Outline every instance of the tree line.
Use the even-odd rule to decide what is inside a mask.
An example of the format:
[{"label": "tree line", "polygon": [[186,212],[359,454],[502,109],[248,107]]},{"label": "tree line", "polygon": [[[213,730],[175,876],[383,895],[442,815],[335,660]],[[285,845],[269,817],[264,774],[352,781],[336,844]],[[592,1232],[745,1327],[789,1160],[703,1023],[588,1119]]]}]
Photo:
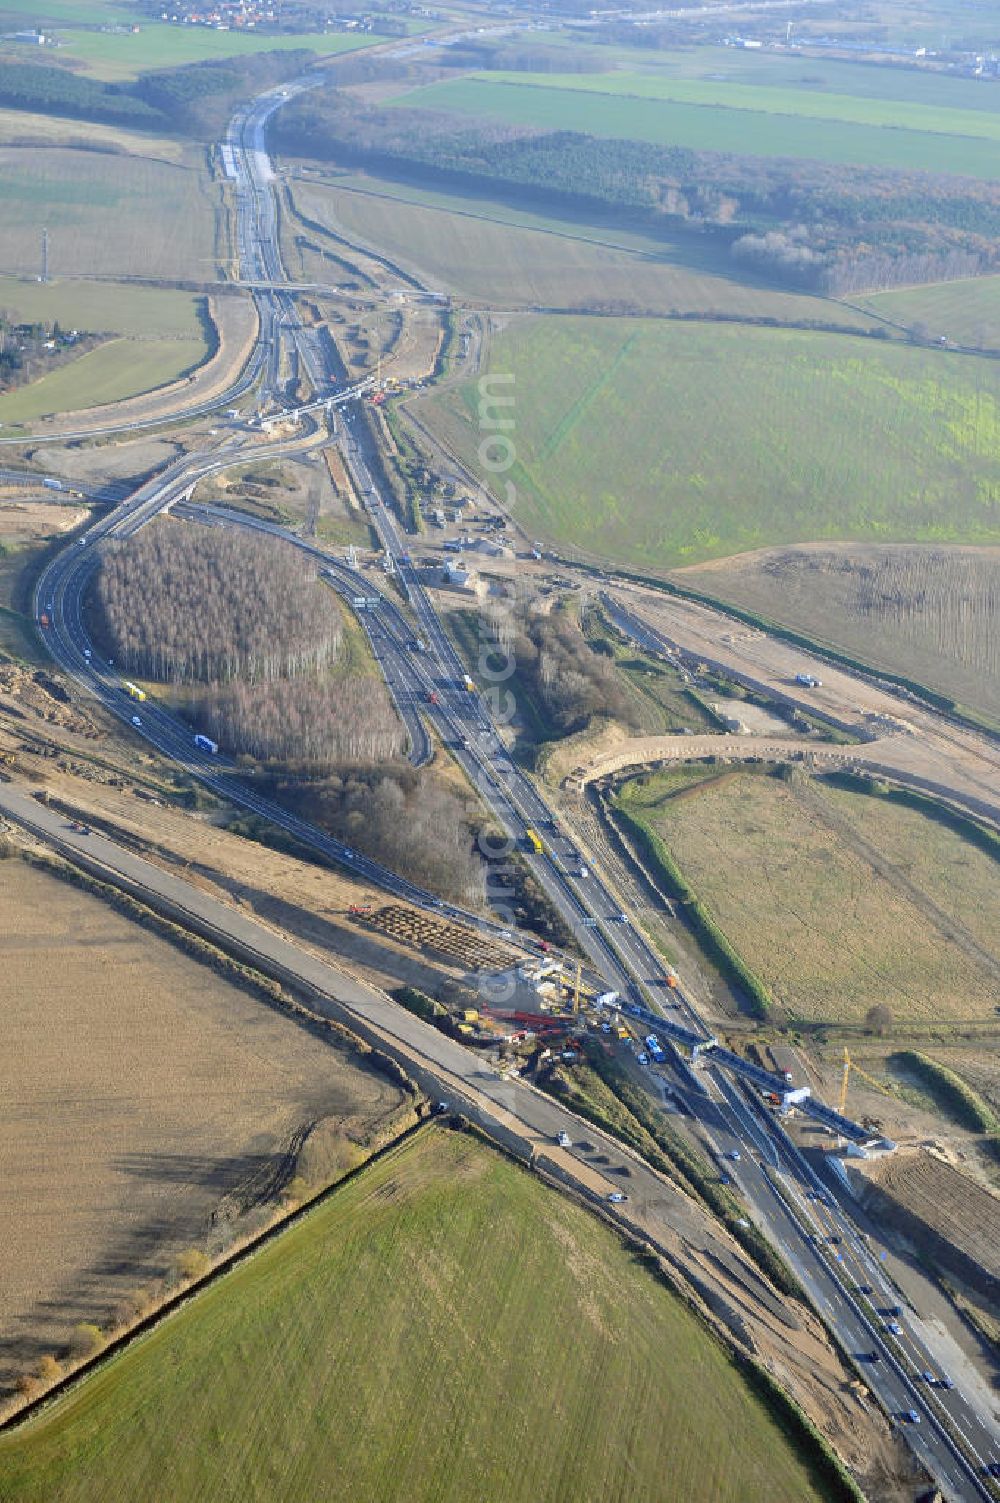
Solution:
[{"label": "tree line", "polygon": [[988,273],[1000,267],[1000,181],[872,167],[843,168],[840,164],[720,153],[465,118],[441,112],[367,106],[334,90],[302,96],[279,115],[275,128],[279,145],[290,153],[364,166],[406,179],[482,189],[503,183],[520,198],[551,204],[554,198],[589,209],[624,209],[652,224],[687,227],[724,242],[734,256],[782,282],[831,295],[914,282]]},{"label": "tree line", "polygon": [[236,102],[300,73],[317,58],[307,47],[285,51],[279,50],[143,73],[133,82],[109,83],[76,74],[63,67],[19,62],[0,61],[0,106],[46,114],[180,134],[208,141],[219,136]]}]

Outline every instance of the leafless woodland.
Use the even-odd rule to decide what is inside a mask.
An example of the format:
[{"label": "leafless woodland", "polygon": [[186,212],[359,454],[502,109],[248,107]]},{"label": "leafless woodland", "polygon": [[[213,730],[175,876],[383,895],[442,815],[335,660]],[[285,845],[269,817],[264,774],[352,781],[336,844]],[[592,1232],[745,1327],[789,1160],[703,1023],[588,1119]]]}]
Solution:
[{"label": "leafless woodland", "polygon": [[98,579],[97,599],[111,651],[126,673],[167,682],[205,684],[195,710],[198,725],[227,749],[265,761],[304,762],[327,768],[346,762],[391,760],[405,752],[406,735],[380,678],[336,671],[343,624],[334,596],[318,581],[314,564],[280,540],[162,522],[107,550]]},{"label": "leafless woodland", "polygon": [[341,636],[341,618],[331,598],[317,579],[315,566],[292,547],[279,541],[164,521],[153,524],[123,543],[111,544],[103,556],[96,593],[117,662],[130,674],[179,683],[240,680],[253,684],[319,671],[335,660]]},{"label": "leafless woodland", "polygon": [[303,760],[327,766],[364,759],[381,762],[404,754],[407,737],[382,683],[366,675],[328,680],[309,679],[277,680],[263,685],[234,682],[216,687],[203,701],[200,723],[212,738],[261,760]]}]

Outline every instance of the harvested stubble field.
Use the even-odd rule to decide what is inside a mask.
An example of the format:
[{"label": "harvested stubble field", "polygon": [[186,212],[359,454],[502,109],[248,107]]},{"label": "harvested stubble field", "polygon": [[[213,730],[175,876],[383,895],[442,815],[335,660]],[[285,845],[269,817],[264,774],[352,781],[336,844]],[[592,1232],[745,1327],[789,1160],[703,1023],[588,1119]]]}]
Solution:
[{"label": "harvested stubble field", "polygon": [[790,779],[732,772],[667,798],[677,785],[654,776],[630,789],[627,810],[663,839],[683,874],[741,957],[764,982],[792,1021],[862,1024],[871,1005],[887,1004],[898,1022],[952,1022],[993,1018],[1000,1003],[1000,905],[996,862],[949,827],[911,808],[800,776]]},{"label": "harvested stubble field", "polygon": [[58,146],[74,149],[95,149],[148,157],[171,163],[180,162],[185,149],[180,141],[90,121],[68,119],[20,110],[0,109],[0,145],[21,147]]},{"label": "harvested stubble field", "polygon": [[[670,323],[650,319],[512,317],[489,351],[489,372],[514,379],[502,392],[515,406],[505,410],[517,459],[495,482],[501,499],[512,483],[516,492],[515,516],[532,534],[599,557],[648,569],[688,563],[780,543],[839,540],[1000,542],[1000,372],[989,361],[856,337],[804,331]],[[416,410],[478,474],[483,431],[478,380],[419,400]]]},{"label": "harvested stubble field", "polygon": [[[606,137],[758,156],[793,156],[820,161],[950,173],[991,179],[996,173],[996,148],[990,119],[974,111],[922,109],[899,102],[894,111],[901,124],[865,119],[878,112],[872,101],[843,99],[806,90],[773,91],[735,84],[731,97],[738,104],[712,103],[718,85],[649,80],[637,74],[557,75],[490,73],[443,81],[409,90],[391,101],[406,108],[419,108]],[[939,127],[942,120],[950,130],[966,129],[968,134],[948,134]],[[687,99],[664,97],[686,93]]]},{"label": "harvested stubble field", "polygon": [[108,1503],[206,1498],[246,1503],[283,1498],[464,1503],[473,1498],[549,1503],[571,1497],[587,1503],[614,1498],[650,1503],[670,1492],[689,1503],[810,1503],[825,1495],[771,1417],[697,1320],[644,1269],[610,1231],[508,1160],[463,1135],[427,1129],[368,1168],[158,1329],[18,1433],[0,1438],[0,1494],[7,1502]]},{"label": "harvested stubble field", "polygon": [[874,321],[848,308],[836,309],[817,298],[760,285],[734,274],[733,264],[700,236],[660,236],[622,226],[619,217],[591,223],[567,211],[564,218],[476,195],[462,195],[404,185],[375,176],[345,176],[330,184],[296,183],[293,196],[300,212],[312,221],[378,250],[435,285],[504,307],[605,308],[623,303],[646,312],[722,312],[784,320],[817,320],[871,328]]},{"label": "harvested stubble field", "polygon": [[0,148],[0,198],[5,206],[0,232],[0,262],[6,273],[38,274],[42,226],[49,227],[51,275],[124,276],[213,279],[216,248],[216,216],[221,206],[218,189],[210,182],[199,155],[189,148],[179,164],[133,155],[43,147],[29,149]]},{"label": "harvested stubble field", "polygon": [[679,582],[797,630],[882,669],[914,679],[968,707],[1000,720],[1000,644],[996,628],[1000,607],[1000,549],[909,545],[896,547],[842,546],[835,551],[820,546],[755,552],[677,574]]},{"label": "harvested stubble field", "polygon": [[0,1086],[5,1122],[0,1151],[0,1216],[5,1228],[0,1280],[0,1384],[7,1384],[47,1352],[59,1352],[80,1320],[105,1325],[118,1305],[167,1271],[176,1253],[249,1225],[256,1198],[265,1199],[296,1133],[316,1122],[329,1145],[331,1174],[339,1152],[352,1156],[346,1134],[363,1137],[399,1105],[398,1088],[95,897],[15,858],[0,863],[0,909],[3,913],[0,980],[5,1046],[0,1053]]}]

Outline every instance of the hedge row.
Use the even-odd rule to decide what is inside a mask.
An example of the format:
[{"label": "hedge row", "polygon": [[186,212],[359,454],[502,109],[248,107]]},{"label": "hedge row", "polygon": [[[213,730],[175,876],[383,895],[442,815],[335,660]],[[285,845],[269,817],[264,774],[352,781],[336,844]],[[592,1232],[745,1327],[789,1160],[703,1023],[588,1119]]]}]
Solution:
[{"label": "hedge row", "polygon": [[405,984],[389,993],[394,1000],[414,1015],[429,1023],[436,1023],[447,1016],[447,1010],[432,998],[418,989]]},{"label": "hedge row", "polygon": [[961,1126],[971,1131],[988,1134],[1000,1134],[1000,1120],[986,1101],[955,1072],[919,1051],[905,1050],[893,1055],[893,1061],[920,1079],[942,1108]]},{"label": "hedge row", "polygon": [[824,781],[848,791],[885,800],[911,809],[945,826],[1000,863],[1000,834],[929,795],[905,788],[893,787],[878,779],[862,774],[838,771],[824,774]]},{"label": "hedge row", "polygon": [[[595,1051],[590,1051],[587,1066],[576,1066],[569,1075],[559,1072],[542,1082],[544,1089],[571,1105],[572,1109],[604,1132],[634,1149],[652,1167],[685,1187],[717,1217],[776,1288],[793,1297],[804,1296],[783,1261],[753,1224],[740,1226],[742,1208],[716,1179],[708,1165],[700,1163],[696,1154],[669,1131],[665,1123],[658,1123],[645,1102],[639,1105],[636,1095],[619,1087],[617,1079],[606,1073]],[[596,1099],[595,1084],[613,1097],[613,1110]]]},{"label": "hedge row", "polygon": [[768,1370],[753,1358],[738,1357],[738,1364],[782,1422],[787,1435],[797,1443],[804,1457],[812,1463],[825,1486],[824,1490],[839,1503],[867,1503],[866,1495],[829,1443],[797,1403],[781,1386]]}]

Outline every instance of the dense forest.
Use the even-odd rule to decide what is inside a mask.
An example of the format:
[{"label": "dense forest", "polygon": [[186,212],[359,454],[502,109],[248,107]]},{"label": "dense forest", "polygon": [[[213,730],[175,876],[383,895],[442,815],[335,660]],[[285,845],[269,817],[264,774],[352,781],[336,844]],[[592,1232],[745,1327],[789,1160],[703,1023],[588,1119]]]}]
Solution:
[{"label": "dense forest", "polygon": [[127,674],[206,687],[196,702],[197,724],[228,749],[266,761],[305,761],[322,768],[360,759],[387,760],[405,751],[404,732],[382,682],[369,676],[322,676],[335,660],[341,639],[341,617],[333,596],[317,579],[314,566],[291,547],[268,539],[166,523],[150,525],[127,543],[110,545],[103,558],[95,592],[104,634],[115,660]]},{"label": "dense forest", "polygon": [[501,183],[522,199],[550,204],[556,197],[588,209],[623,209],[647,223],[681,224],[724,240],[736,260],[751,264],[780,281],[827,295],[984,273],[1000,268],[1000,182],[876,168],[852,167],[795,159],[749,157],[486,122],[457,121],[451,114],[363,106],[335,90],[294,100],[276,122],[277,142],[288,153],[332,159],[348,166],[366,166],[403,178],[496,192]]},{"label": "dense forest", "polygon": [[408,740],[381,680],[355,675],[334,680],[310,678],[280,679],[264,684],[231,683],[217,686],[201,701],[199,724],[214,740],[264,761],[288,762],[302,759],[324,768],[363,759],[382,762],[404,755]]},{"label": "dense forest", "polygon": [[277,773],[265,779],[263,787],[290,809],[423,886],[464,903],[478,906],[483,902],[485,868],[475,850],[464,804],[460,799],[413,768],[398,766],[386,768],[359,767],[338,775],[310,777],[298,769],[293,776]]},{"label": "dense forest", "polygon": [[223,129],[235,103],[299,73],[316,59],[307,48],[261,53],[145,73],[133,82],[109,83],[82,76],[62,67],[8,61],[0,61],[0,106],[53,115],[187,135],[203,140],[215,139]]},{"label": "dense forest", "polygon": [[97,582],[97,600],[116,661],[127,673],[176,683],[246,681],[271,681],[321,669],[335,660],[341,636],[341,618],[328,591],[317,580],[315,566],[289,545],[256,536],[165,522],[151,524],[126,542],[110,544],[103,555]]}]

